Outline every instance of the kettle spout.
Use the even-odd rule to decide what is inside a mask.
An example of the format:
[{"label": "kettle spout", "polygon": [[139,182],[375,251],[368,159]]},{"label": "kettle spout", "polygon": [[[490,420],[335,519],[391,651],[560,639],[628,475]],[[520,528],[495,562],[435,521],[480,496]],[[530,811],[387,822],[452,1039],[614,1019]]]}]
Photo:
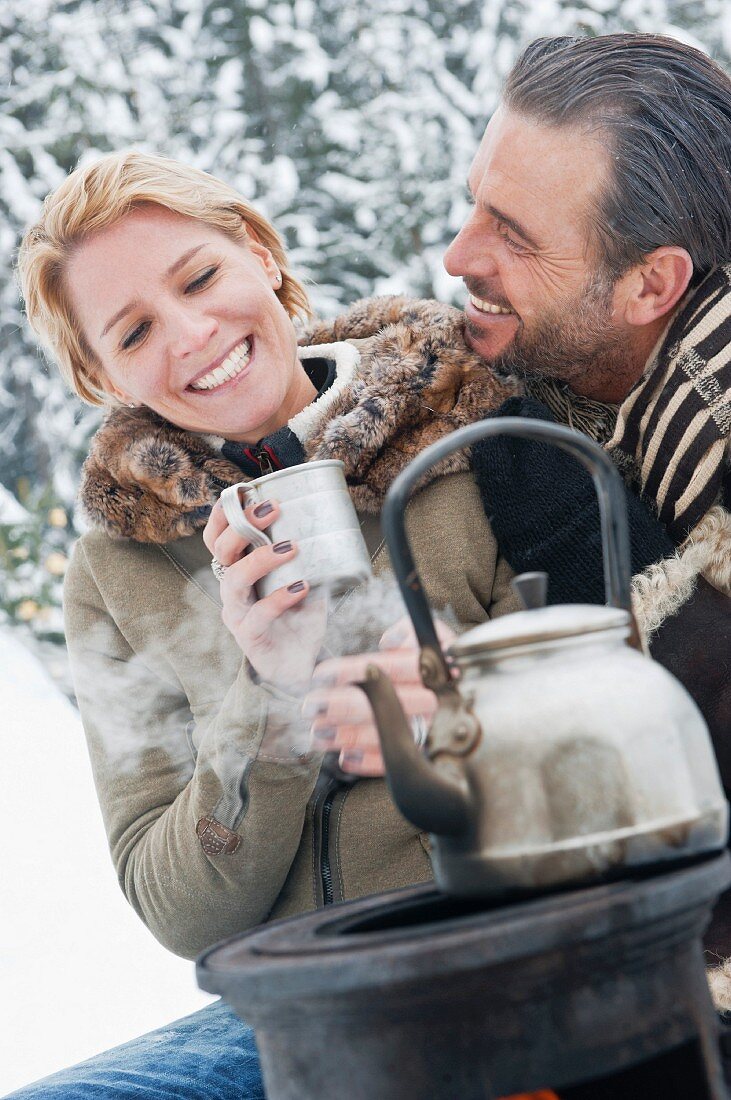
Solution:
[{"label": "kettle spout", "polygon": [[465,783],[440,774],[417,746],[396,692],[389,678],[376,665],[367,667],[365,681],[358,684],[368,698],[374,714],[386,769],[387,784],[397,807],[407,820],[422,830],[436,835],[456,837],[465,833],[472,819],[470,796]]}]

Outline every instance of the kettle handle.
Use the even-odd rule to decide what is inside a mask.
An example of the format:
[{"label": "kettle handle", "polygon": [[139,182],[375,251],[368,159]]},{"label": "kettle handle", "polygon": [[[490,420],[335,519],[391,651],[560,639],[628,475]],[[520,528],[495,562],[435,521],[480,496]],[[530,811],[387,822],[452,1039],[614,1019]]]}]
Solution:
[{"label": "kettle handle", "polygon": [[433,619],[413,557],[406,530],[405,516],[407,503],[414,489],[431,467],[454,452],[491,436],[510,435],[552,443],[575,456],[592,475],[598,498],[601,523],[606,601],[608,605],[631,611],[630,579],[631,575],[627,513],[622,479],[604,450],[590,438],[567,427],[550,422],[516,417],[498,418],[465,426],[426,448],[394,480],[385,498],[382,517],[382,525],[392,564],[422,652],[422,667],[428,650],[432,666],[429,679],[451,683],[451,674],[438,639]]}]

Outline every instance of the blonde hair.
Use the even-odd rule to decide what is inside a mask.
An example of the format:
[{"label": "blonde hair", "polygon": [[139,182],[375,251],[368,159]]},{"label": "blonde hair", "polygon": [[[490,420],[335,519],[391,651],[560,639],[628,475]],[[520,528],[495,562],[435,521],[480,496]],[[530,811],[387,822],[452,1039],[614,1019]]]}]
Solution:
[{"label": "blonde hair", "polygon": [[312,315],[305,287],[290,273],[282,241],[272,225],[227,184],[206,173],[169,158],[133,151],[108,154],[87,167],[75,169],[45,201],[39,221],[27,230],[19,250],[18,268],[27,315],[32,328],[57,358],[62,376],[79,397],[95,406],[111,402],[101,383],[101,365],[85,338],[71,307],[64,283],[65,268],[71,254],[89,236],[112,225],[142,204],[152,204],[203,222],[241,243],[250,234],[270,250],[283,278],[277,296],[290,317]]}]

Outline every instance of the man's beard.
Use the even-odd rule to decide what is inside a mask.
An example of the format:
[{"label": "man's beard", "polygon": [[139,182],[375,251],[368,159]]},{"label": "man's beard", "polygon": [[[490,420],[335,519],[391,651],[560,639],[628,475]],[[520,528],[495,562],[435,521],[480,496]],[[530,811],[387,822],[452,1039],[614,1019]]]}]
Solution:
[{"label": "man's beard", "polygon": [[[510,344],[489,361],[492,370],[501,377],[516,376],[526,379],[548,377],[562,380],[583,393],[587,379],[592,389],[625,375],[631,359],[625,335],[619,332],[613,322],[612,310],[614,283],[608,276],[598,275],[591,280],[578,295],[543,315],[532,332],[527,332],[522,323]],[[477,325],[472,331],[476,339],[481,334]],[[472,330],[468,321],[467,332]]]}]

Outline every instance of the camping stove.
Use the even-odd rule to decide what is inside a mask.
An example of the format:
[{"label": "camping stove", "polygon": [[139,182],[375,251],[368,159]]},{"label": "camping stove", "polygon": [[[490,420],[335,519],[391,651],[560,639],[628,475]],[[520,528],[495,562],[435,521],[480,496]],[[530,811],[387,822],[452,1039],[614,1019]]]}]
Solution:
[{"label": "camping stove", "polygon": [[448,897],[431,886],[416,887],[327,907],[316,912],[265,926],[207,950],[197,962],[198,982],[204,990],[221,995],[255,1030],[269,1100],[490,1100],[550,1086],[564,1099],[728,1100],[719,1063],[718,1028],[705,977],[701,939],[716,897],[731,881],[729,856],[724,853],[688,865],[587,888],[498,904]]}]

